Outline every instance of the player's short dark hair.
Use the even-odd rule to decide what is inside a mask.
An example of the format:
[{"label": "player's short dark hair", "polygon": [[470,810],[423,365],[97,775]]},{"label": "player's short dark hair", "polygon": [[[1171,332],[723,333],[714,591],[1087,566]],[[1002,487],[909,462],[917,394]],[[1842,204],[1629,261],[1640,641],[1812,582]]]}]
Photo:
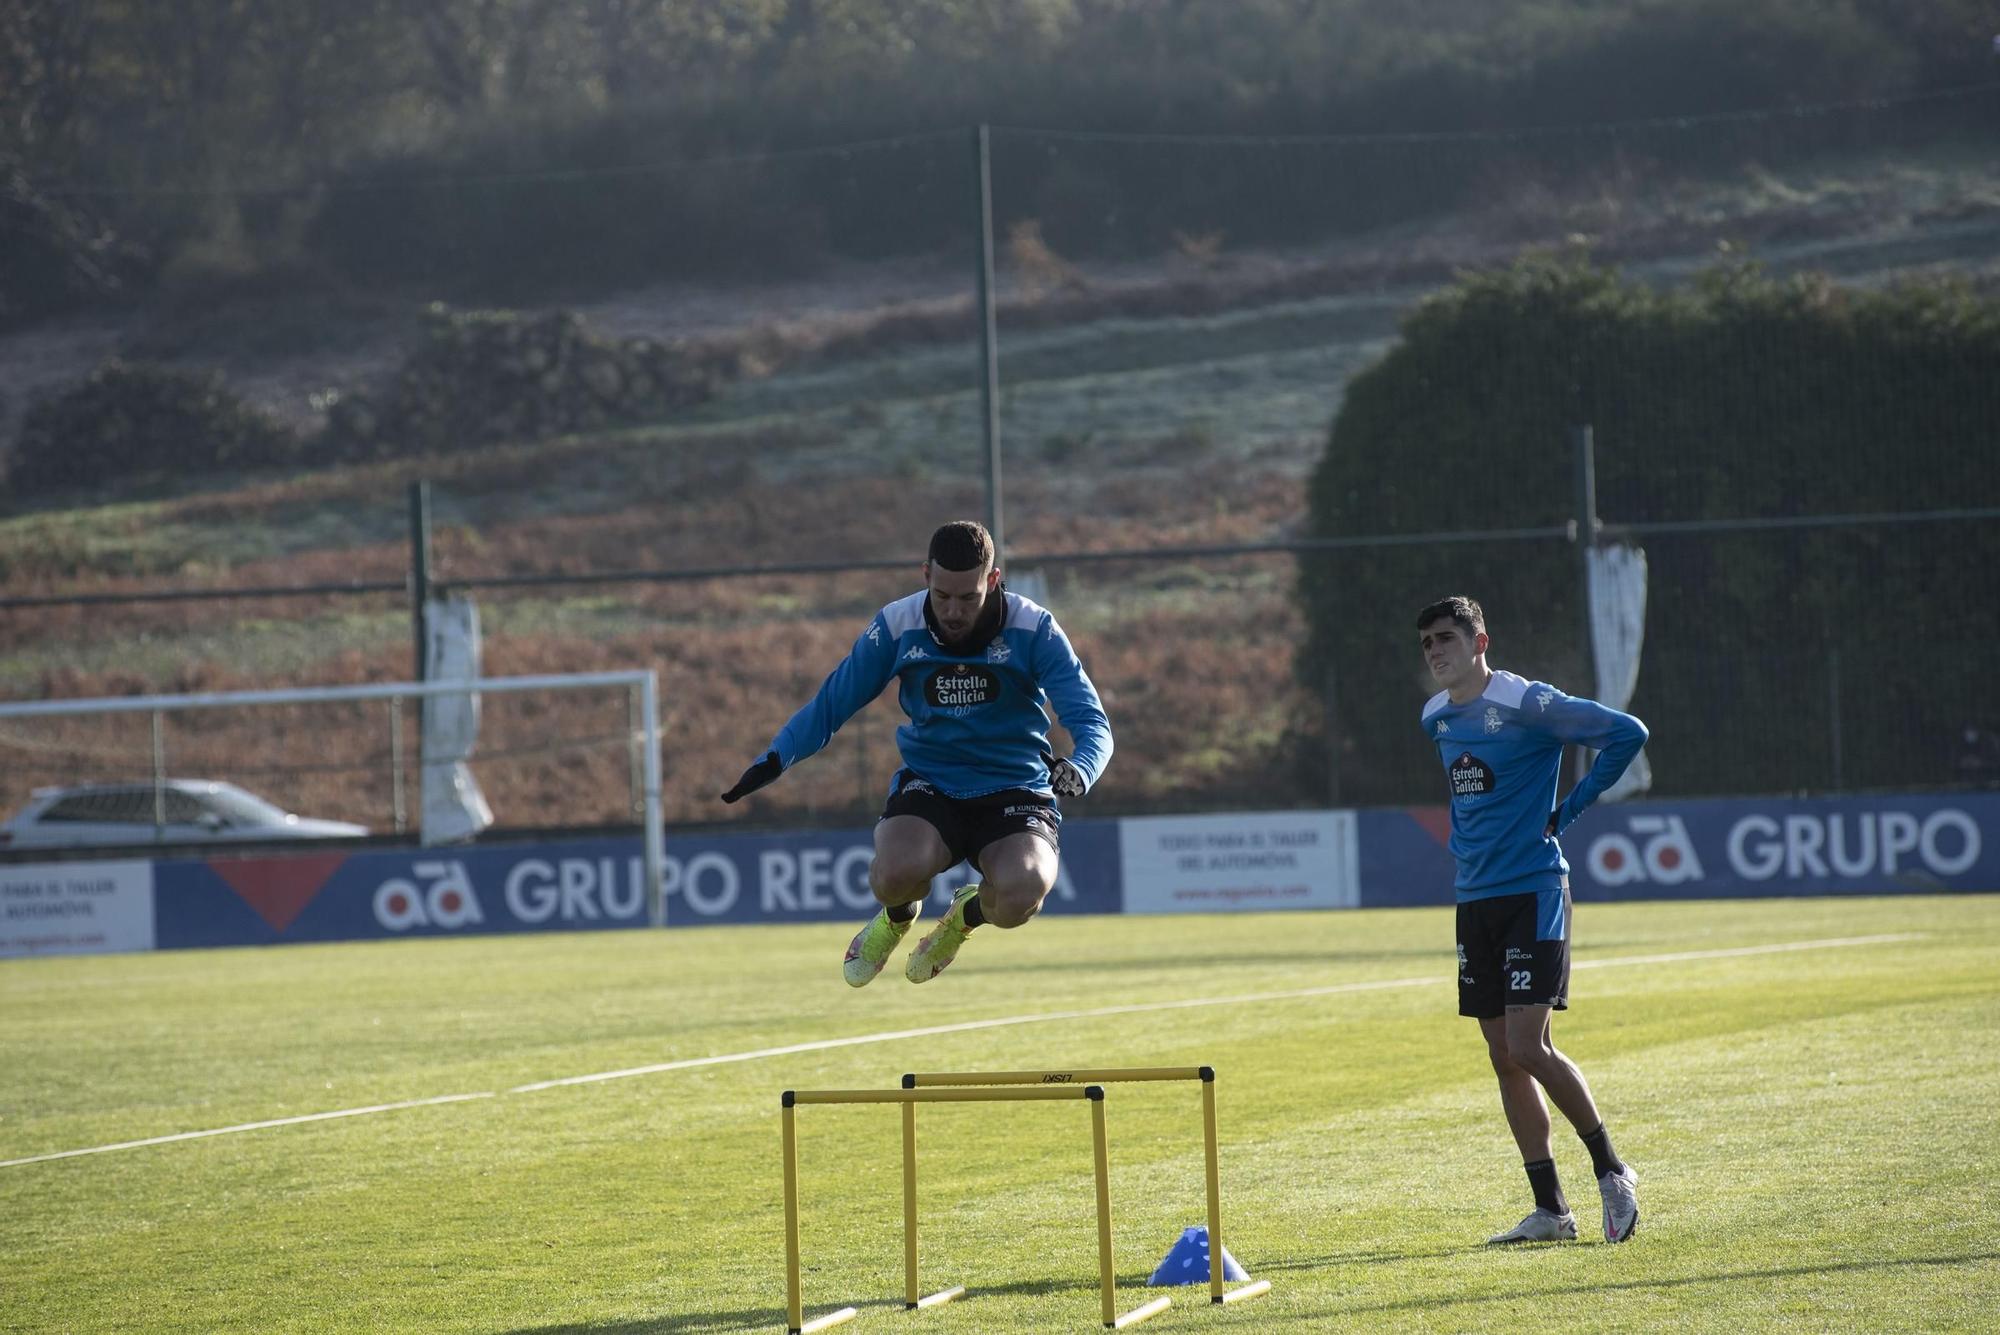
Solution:
[{"label": "player's short dark hair", "polygon": [[1417,627],[1419,631],[1439,620],[1450,619],[1469,635],[1485,633],[1484,611],[1476,600],[1462,595],[1454,595],[1428,605],[1417,616]]},{"label": "player's short dark hair", "polygon": [[968,520],[950,522],[936,530],[930,541],[927,558],[930,563],[945,570],[962,571],[986,569],[994,563],[994,547],[990,534],[981,524]]}]

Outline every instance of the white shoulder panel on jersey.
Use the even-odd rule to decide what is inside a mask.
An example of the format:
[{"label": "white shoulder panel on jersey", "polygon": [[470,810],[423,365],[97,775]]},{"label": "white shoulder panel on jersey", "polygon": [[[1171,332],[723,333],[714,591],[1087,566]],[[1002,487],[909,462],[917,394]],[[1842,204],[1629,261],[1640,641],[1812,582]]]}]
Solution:
[{"label": "white shoulder panel on jersey", "polygon": [[1482,697],[1513,709],[1520,709],[1532,683],[1516,674],[1505,671],[1495,671]]},{"label": "white shoulder panel on jersey", "polygon": [[1006,610],[1001,629],[1025,629],[1032,630],[1039,625],[1041,619],[1046,613],[1046,609],[1024,596],[1009,592],[1004,595]]},{"label": "white shoulder panel on jersey", "polygon": [[1449,702],[1449,691],[1440,691],[1430,698],[1423,708],[1421,720],[1426,722],[1436,713],[1443,709]]},{"label": "white shoulder panel on jersey", "polygon": [[892,637],[898,637],[911,630],[925,627],[924,604],[928,594],[926,590],[916,592],[885,606],[880,612]]}]

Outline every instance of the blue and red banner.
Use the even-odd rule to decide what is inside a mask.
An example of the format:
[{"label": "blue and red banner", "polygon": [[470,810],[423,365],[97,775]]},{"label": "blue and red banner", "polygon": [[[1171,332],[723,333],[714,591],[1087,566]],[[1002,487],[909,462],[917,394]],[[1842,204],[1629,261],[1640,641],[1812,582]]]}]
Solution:
[{"label": "blue and red banner", "polygon": [[[169,861],[155,864],[155,941],[159,948],[559,930],[602,930],[648,926],[651,919],[641,841],[635,836],[544,844]],[[864,918],[877,907],[867,880],[873,831],[864,829],[771,835],[715,834],[669,840],[662,879],[669,927],[719,923],[847,921]],[[1122,907],[1116,822],[1070,822],[1064,827],[1062,871],[1044,911],[1106,913]],[[944,897],[970,877],[963,866],[938,878],[934,893]]]},{"label": "blue and red banner", "polygon": [[[630,836],[526,844],[13,866],[0,868],[0,956],[425,936],[639,928],[653,921],[640,839]],[[2000,794],[1608,803],[1587,812],[1562,838],[1578,901],[2000,890]],[[1061,876],[1044,910],[1060,914],[1445,905],[1453,900],[1448,812],[1437,807],[1336,812],[1293,811],[1065,822]],[[856,830],[669,836],[662,880],[667,923],[859,922],[876,907],[867,881],[873,832]],[[942,900],[971,876],[964,865],[936,879],[932,894]]]},{"label": "blue and red banner", "polygon": [[[1575,899],[1585,901],[2000,890],[2000,793],[1933,796],[1896,795],[1850,798],[1752,798],[1601,804],[1586,812],[1562,837]],[[1454,865],[1448,850],[1449,812],[1441,807],[1359,812],[1362,904],[1369,907],[1450,903]]]}]

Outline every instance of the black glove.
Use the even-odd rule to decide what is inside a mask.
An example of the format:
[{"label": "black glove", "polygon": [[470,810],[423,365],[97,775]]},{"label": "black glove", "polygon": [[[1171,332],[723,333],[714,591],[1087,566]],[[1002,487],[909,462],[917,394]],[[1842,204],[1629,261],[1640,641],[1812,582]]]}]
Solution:
[{"label": "black glove", "polygon": [[1089,786],[1083,773],[1067,757],[1051,761],[1049,768],[1051,788],[1058,797],[1081,797]]},{"label": "black glove", "polygon": [[784,767],[777,753],[772,751],[747,768],[733,787],[720,795],[722,802],[732,803],[774,781],[782,774]]}]

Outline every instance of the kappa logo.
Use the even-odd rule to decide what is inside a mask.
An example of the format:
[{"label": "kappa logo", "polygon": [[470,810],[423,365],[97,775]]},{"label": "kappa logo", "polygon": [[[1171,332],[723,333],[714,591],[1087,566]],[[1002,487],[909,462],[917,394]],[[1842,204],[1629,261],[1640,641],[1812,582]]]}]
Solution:
[{"label": "kappa logo", "polygon": [[880,645],[881,623],[877,621],[871,623],[866,633],[867,637],[872,644]]},{"label": "kappa logo", "polygon": [[1503,723],[1496,706],[1488,706],[1483,720],[1484,731],[1488,734],[1496,734],[1501,730]]},{"label": "kappa logo", "polygon": [[1446,736],[1449,731],[1449,725],[1446,720],[1440,719],[1435,726],[1435,735],[1441,737]]},{"label": "kappa logo", "polygon": [[1545,689],[1537,693],[1536,699],[1539,709],[1545,712],[1554,699],[1554,692],[1550,689]]},{"label": "kappa logo", "polygon": [[900,794],[935,793],[935,788],[928,781],[921,779],[912,779],[903,785]]},{"label": "kappa logo", "polygon": [[923,648],[919,645],[912,645],[910,649],[903,656],[905,661],[920,660],[925,656]]}]

